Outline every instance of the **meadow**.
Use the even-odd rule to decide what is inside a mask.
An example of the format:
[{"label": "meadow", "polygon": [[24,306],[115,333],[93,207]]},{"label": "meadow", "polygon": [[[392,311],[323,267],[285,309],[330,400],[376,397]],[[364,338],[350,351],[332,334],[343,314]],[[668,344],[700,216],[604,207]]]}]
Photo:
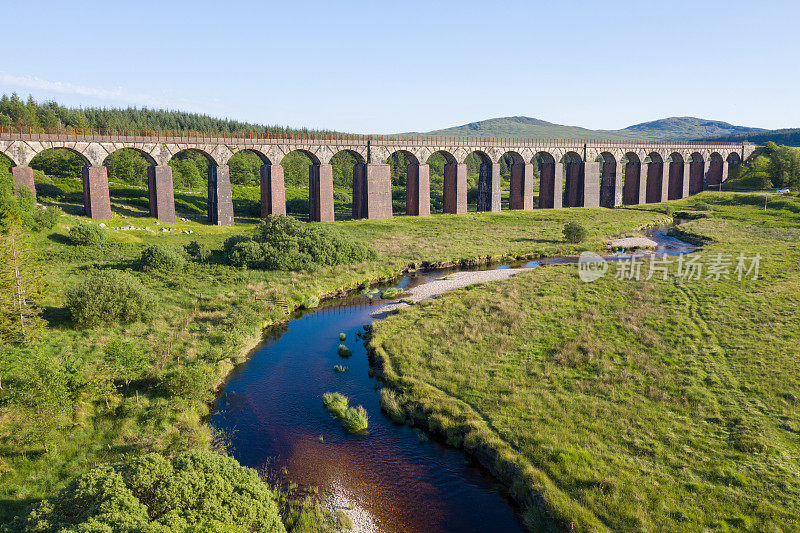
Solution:
[{"label": "meadow", "polygon": [[[678,259],[671,259],[667,281],[658,276],[642,280],[615,279],[621,264],[612,264],[606,276],[589,284],[581,281],[574,265],[550,266],[523,273],[509,280],[461,290],[427,301],[374,324],[371,342],[376,365],[392,391],[389,411],[395,420],[410,419],[473,456],[505,482],[516,499],[527,507],[526,519],[533,530],[550,525],[582,531],[696,531],[700,530],[783,531],[800,528],[798,458],[800,454],[800,329],[800,200],[795,193],[772,197],[765,213],[763,196],[707,193],[695,197],[644,208],[684,211],[694,218],[681,226],[682,233],[706,244],[699,252],[707,264],[719,253],[732,261],[725,276],[708,279],[706,269],[699,280],[676,277]],[[761,255],[759,277],[738,279],[735,268],[737,254]]]},{"label": "meadow", "polygon": [[[31,267],[42,277],[47,289],[39,304],[47,326],[42,341],[33,348],[3,347],[0,402],[0,522],[6,521],[43,497],[50,496],[90,468],[147,452],[174,453],[184,450],[224,449],[225,441],[204,424],[215,391],[232,369],[261,341],[264,328],[287,320],[294,309],[316,298],[325,298],[393,278],[410,265],[487,261],[492,258],[549,256],[600,247],[603,236],[623,233],[664,220],[664,212],[634,209],[615,210],[587,209],[434,216],[422,218],[401,217],[378,221],[347,221],[328,224],[350,239],[367,244],[377,252],[377,259],[358,264],[291,271],[238,268],[219,261],[187,262],[182,269],[166,273],[141,271],[139,260],[144,248],[157,243],[177,250],[193,242],[213,251],[221,250],[227,238],[254,231],[256,219],[243,215],[232,228],[206,225],[203,194],[176,191],[177,224],[161,224],[146,215],[146,190],[124,185],[112,185],[113,220],[104,222],[108,239],[99,246],[79,246],[71,243],[68,230],[86,219],[79,216],[80,192],[77,180],[58,178],[39,186],[40,203],[63,209],[53,228],[27,236],[33,255]],[[155,300],[146,321],[80,327],[74,323],[67,308],[66,292],[97,272],[122,271],[134,277]],[[578,221],[591,229],[588,239],[579,245],[565,243],[560,232],[567,221]],[[136,230],[116,230],[133,225]]]}]

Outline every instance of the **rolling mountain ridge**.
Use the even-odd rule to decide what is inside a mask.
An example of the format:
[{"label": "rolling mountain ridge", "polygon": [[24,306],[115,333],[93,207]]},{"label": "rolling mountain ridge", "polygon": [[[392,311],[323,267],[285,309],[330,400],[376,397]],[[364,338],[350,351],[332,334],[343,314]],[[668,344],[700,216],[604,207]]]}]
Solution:
[{"label": "rolling mountain ridge", "polygon": [[749,135],[762,134],[770,131],[765,129],[734,125],[724,122],[691,117],[673,117],[637,124],[618,130],[593,130],[581,127],[556,124],[535,118],[520,116],[495,118],[471,123],[459,126],[426,132],[427,135],[440,136],[514,137],[539,138],[560,138],[598,140],[622,140],[634,138],[658,141],[687,140],[700,140],[733,136],[743,140]]}]

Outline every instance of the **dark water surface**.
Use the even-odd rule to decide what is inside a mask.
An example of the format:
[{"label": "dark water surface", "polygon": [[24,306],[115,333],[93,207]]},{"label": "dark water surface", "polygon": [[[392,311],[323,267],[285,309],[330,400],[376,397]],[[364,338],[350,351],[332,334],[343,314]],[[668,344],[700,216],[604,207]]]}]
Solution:
[{"label": "dark water surface", "polygon": [[[366,349],[356,334],[373,321],[369,314],[386,302],[358,296],[343,299],[301,315],[273,331],[251,358],[232,373],[216,403],[210,424],[229,438],[232,455],[243,465],[256,468],[286,469],[288,478],[301,485],[335,493],[369,515],[378,530],[394,532],[450,532],[525,531],[519,513],[495,480],[467,460],[463,452],[432,441],[420,440],[420,430],[395,424],[380,411],[378,382],[369,376]],[[323,392],[337,391],[349,397],[352,405],[363,404],[370,416],[368,435],[360,436],[347,433],[322,405]],[[665,228],[650,236],[659,243],[658,253],[687,253],[695,248],[666,235]],[[407,288],[442,276],[441,272],[404,276],[398,285]],[[337,353],[340,332],[346,333],[352,356],[344,360]],[[575,261],[569,258],[541,260],[543,264]],[[338,373],[332,369],[336,364],[349,367],[348,372]],[[522,263],[535,269],[541,262]]]}]

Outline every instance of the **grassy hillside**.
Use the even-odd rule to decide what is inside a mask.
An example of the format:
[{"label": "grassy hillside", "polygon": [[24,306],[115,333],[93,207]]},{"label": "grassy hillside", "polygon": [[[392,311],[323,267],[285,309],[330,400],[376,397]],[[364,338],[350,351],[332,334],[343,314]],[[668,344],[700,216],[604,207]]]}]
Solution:
[{"label": "grassy hillside", "polygon": [[[405,414],[467,450],[502,476],[522,502],[542,504],[565,528],[574,523],[574,531],[796,531],[800,522],[800,478],[797,474],[800,428],[798,354],[798,286],[800,201],[795,194],[775,199],[765,214],[761,197],[708,194],[670,204],[705,216],[687,223],[684,230],[711,239],[700,260],[706,267],[717,253],[733,259],[728,278],[708,279],[705,266],[700,280],[678,278],[675,258],[666,281],[659,274],[647,281],[647,261],[640,281],[615,279],[621,263],[612,264],[606,276],[590,284],[580,281],[574,266],[544,267],[505,281],[454,292],[413,307],[374,325],[372,343]],[[738,253],[761,255],[759,278],[738,280],[733,268]],[[529,520],[538,523],[540,506],[532,505]],[[699,202],[710,202],[714,212],[701,212]]]},{"label": "grassy hillside", "polygon": [[713,136],[730,135],[742,135],[745,139],[749,135],[764,131],[763,129],[732,125],[724,122],[707,120],[693,117],[674,117],[638,124],[619,130],[594,130],[573,126],[560,125],[529,117],[516,116],[490,119],[455,127],[431,131],[427,135],[458,136],[498,137],[561,138],[596,140],[616,140],[635,139],[660,141],[705,139]]}]

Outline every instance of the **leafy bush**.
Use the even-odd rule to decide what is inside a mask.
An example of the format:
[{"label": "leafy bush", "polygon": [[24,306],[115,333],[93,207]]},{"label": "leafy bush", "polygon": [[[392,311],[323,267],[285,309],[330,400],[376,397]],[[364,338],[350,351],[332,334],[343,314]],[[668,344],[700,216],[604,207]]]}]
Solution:
[{"label": "leafy bush", "polygon": [[693,207],[695,210],[704,211],[712,211],[714,207],[710,204],[706,202],[696,202]]},{"label": "leafy bush", "polygon": [[103,244],[107,240],[107,235],[105,230],[97,225],[87,222],[80,222],[69,230],[69,238],[73,244],[83,246],[95,246]]},{"label": "leafy bush", "polygon": [[179,397],[193,399],[202,399],[208,392],[211,388],[214,377],[213,370],[208,365],[190,365],[188,366],[178,366],[162,374],[159,378],[159,385],[163,392],[172,397]]},{"label": "leafy bush", "polygon": [[344,332],[340,332],[339,335],[339,337],[340,341],[344,342],[346,339],[346,334]]},{"label": "leafy bush", "polygon": [[228,261],[231,265],[240,267],[256,266],[265,262],[265,250],[262,245],[252,240],[238,242],[234,245],[231,251],[228,255]]},{"label": "leafy bush", "polygon": [[67,306],[74,322],[81,326],[92,326],[119,322],[123,323],[144,320],[148,317],[154,306],[154,297],[141,283],[137,278],[126,272],[111,270],[98,272],[87,277],[79,284],[67,290],[66,296]]},{"label": "leafy bush", "polygon": [[139,265],[142,270],[152,272],[169,272],[183,268],[186,263],[186,258],[180,249],[163,245],[158,244],[149,246],[143,250],[139,261]]},{"label": "leafy bush", "polygon": [[8,531],[71,532],[110,531],[239,531],[286,532],[280,520],[274,493],[260,479],[255,471],[241,466],[233,459],[208,451],[182,452],[171,459],[152,453],[115,464],[99,466],[75,479],[55,496],[36,505],[27,516],[19,517],[9,526]]},{"label": "leafy bush", "polygon": [[211,257],[211,253],[206,246],[201,244],[196,241],[193,241],[183,247],[187,255],[193,260],[199,263],[208,263]]},{"label": "leafy bush", "polygon": [[246,235],[238,235],[230,237],[225,241],[223,251],[229,263],[242,267],[261,268],[272,270],[300,270],[320,266],[355,263],[373,259],[377,256],[372,249],[364,244],[345,236],[340,232],[333,228],[305,224],[289,216],[268,216],[256,230],[253,238]]},{"label": "leafy bush", "polygon": [[60,210],[54,207],[43,207],[36,210],[34,215],[35,229],[40,231],[44,229],[52,229],[56,224],[60,215]]},{"label": "leafy bush", "polygon": [[563,229],[563,233],[565,238],[568,242],[577,244],[581,242],[585,239],[587,234],[587,230],[580,224],[576,222],[568,222]]},{"label": "leafy bush", "polygon": [[323,406],[338,418],[343,417],[348,405],[349,401],[346,397],[339,393],[333,392],[327,392],[323,394]]}]

